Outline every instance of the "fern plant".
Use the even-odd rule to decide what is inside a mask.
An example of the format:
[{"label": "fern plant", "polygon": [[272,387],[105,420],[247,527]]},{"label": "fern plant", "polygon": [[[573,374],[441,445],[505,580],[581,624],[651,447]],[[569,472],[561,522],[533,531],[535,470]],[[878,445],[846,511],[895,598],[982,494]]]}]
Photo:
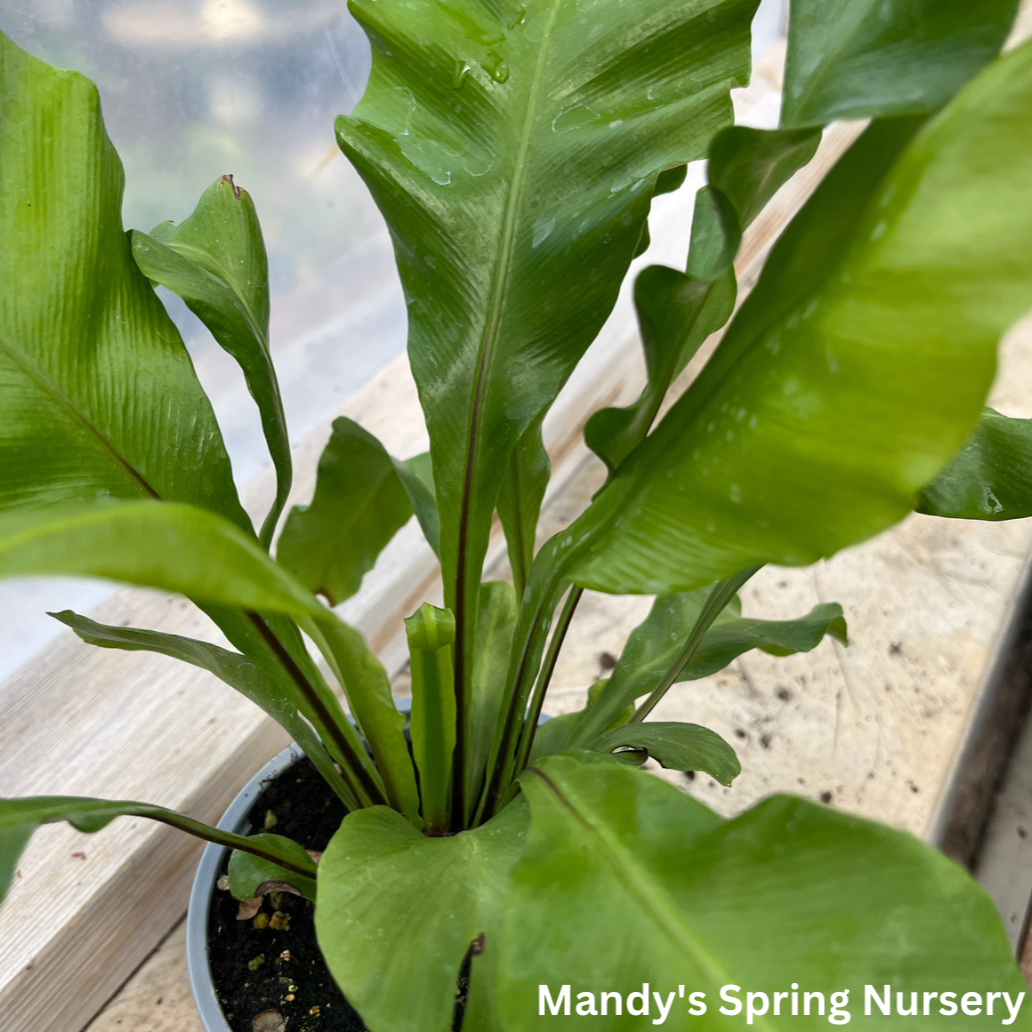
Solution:
[{"label": "fern plant", "polygon": [[[805,565],[878,533],[914,510],[961,518],[1015,518],[1032,514],[1030,423],[983,411],[1002,333],[1032,306],[1032,46],[999,58],[1017,0],[793,0],[781,127],[770,132],[732,126],[731,87],[748,82],[750,0],[350,0],[374,51],[365,97],[336,127],[339,144],[371,189],[393,236],[409,314],[409,355],[430,437],[430,454],[401,462],[355,422],[339,419],[320,462],[313,500],[282,517],[292,478],[289,443],[270,347],[267,259],[252,198],[224,175],[182,223],[123,233],[121,165],[105,133],[96,90],[82,75],[53,69],[0,38],[0,575],[91,575],[182,594],[209,615],[233,649],[152,630],[104,626],[72,612],[55,614],[88,644],[156,652],[211,671],[286,727],[349,812],[319,864],[296,842],[271,833],[237,837],[148,804],[57,797],[0,800],[0,884],[8,885],[21,848],[39,824],[60,819],[92,832],[121,814],[150,817],[231,847],[230,887],[243,900],[265,881],[287,882],[315,901],[318,939],[332,974],[373,1032],[447,1029],[460,965],[473,956],[466,1029],[536,1028],[541,986],[692,988],[713,1002],[726,983],[770,993],[803,978],[814,992],[878,986],[1018,992],[1019,977],[992,905],[962,870],[911,837],[790,796],[770,799],[729,821],[639,768],[646,759],[730,783],[740,769],[732,748],[707,728],[645,719],[673,684],[713,673],[750,648],[786,655],[847,634],[840,606],[823,605],[792,621],[744,620],[736,593],[763,564]],[[648,382],[635,404],[596,412],[584,433],[610,475],[585,512],[538,550],[534,544],[549,471],[541,421],[609,315],[632,260],[647,244],[651,198],[682,183],[687,162],[708,157],[708,185],[697,194],[686,270],[651,266],[634,283]],[[423,606],[405,622],[413,674],[410,741],[380,661],[331,608],[355,593],[380,551],[414,514],[441,561],[445,607]],[[238,363],[259,409],[279,488],[258,529],[241,508],[217,423],[154,283],[178,293]],[[583,591],[657,596],[610,676],[593,687],[584,710],[538,726],[550,678]],[[824,125],[842,117],[871,121],[778,240],[754,289],[736,311],[735,259],[744,231],[782,184],[815,155]],[[704,341],[731,320],[706,367],[659,419],[675,379]],[[481,582],[494,514],[504,527],[513,581]],[[582,1011],[600,1028],[648,1027],[652,1018]],[[715,1001],[692,1021],[725,1027]],[[940,1010],[911,1024],[938,1028]]]}]

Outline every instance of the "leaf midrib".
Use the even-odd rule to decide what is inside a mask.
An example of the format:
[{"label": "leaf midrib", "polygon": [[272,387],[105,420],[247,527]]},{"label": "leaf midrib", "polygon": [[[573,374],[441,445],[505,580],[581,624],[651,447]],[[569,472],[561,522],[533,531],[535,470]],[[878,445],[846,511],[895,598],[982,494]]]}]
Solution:
[{"label": "leaf midrib", "polygon": [[[677,911],[676,903],[667,894],[652,887],[648,874],[619,840],[588,820],[552,779],[536,767],[529,772],[538,777],[554,795],[561,806],[568,811],[590,837],[598,842],[611,868],[632,896],[636,897],[653,922],[687,955],[696,961],[714,985],[727,985],[733,981],[733,976],[693,937],[689,928],[682,922],[670,919]],[[775,1032],[775,1028],[764,1017],[756,1021],[757,1028]]]},{"label": "leaf midrib", "polygon": [[0,347],[28,379],[32,381],[41,392],[50,397],[57,407],[63,410],[91,436],[97,440],[105,451],[113,458],[148,495],[157,500],[162,500],[161,495],[149,482],[114,445],[94,423],[56,383],[23,351],[10,341],[11,340],[0,330]]},{"label": "leaf midrib", "polygon": [[[562,0],[553,0],[529,93],[521,138],[516,158],[514,175],[507,200],[505,217],[492,286],[489,313],[478,351],[477,369],[471,406],[471,415],[466,444],[466,463],[460,512],[458,563],[464,574],[466,541],[471,497],[480,437],[479,426],[487,370],[496,344],[503,306],[506,296],[518,215],[526,176],[527,157],[537,122],[536,111],[551,42],[552,33]],[[460,582],[457,586],[457,593],[464,593]]]}]

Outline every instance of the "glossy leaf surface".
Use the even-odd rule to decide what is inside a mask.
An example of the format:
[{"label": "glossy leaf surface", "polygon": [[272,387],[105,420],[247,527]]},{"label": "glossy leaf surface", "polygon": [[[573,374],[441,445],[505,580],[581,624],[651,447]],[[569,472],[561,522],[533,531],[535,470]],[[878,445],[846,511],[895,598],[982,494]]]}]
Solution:
[{"label": "glossy leaf surface", "polygon": [[598,752],[609,751],[622,747],[645,751],[664,768],[684,771],[698,771],[708,774],[724,786],[729,786],[741,772],[741,766],[733,749],[726,741],[710,729],[689,723],[655,721],[624,724],[600,735],[593,742],[591,747]]},{"label": "glossy leaf surface", "polygon": [[[496,951],[510,869],[522,852],[528,816],[527,807],[519,800],[487,825],[449,837],[425,837],[394,811],[379,806],[348,815],[331,841],[319,864],[316,927],[320,948],[336,981],[369,1028],[406,1032],[449,1028],[460,967],[471,944],[483,933],[485,951]],[[482,975],[484,956],[473,959],[472,982]]]},{"label": "glossy leaf surface", "polygon": [[[659,1015],[651,990],[673,1005],[667,1024],[673,1028],[721,1029],[746,1025],[746,1014],[729,1019],[719,1013],[723,985],[767,994],[769,1013],[752,1021],[757,1029],[827,1028],[828,1016],[792,1016],[783,999],[779,1017],[773,1014],[773,992],[798,988],[825,994],[849,989],[849,1010],[863,1022],[864,984],[910,994],[934,986],[962,991],[1027,993],[992,901],[959,866],[911,836],[794,798],[776,796],[728,823],[655,776],[617,764],[585,765],[567,757],[552,757],[521,779],[533,813],[525,856],[514,869],[498,975],[500,1005],[511,1030],[584,1027],[584,1016],[538,1015],[539,985],[548,985],[554,998],[565,982],[574,990],[637,992],[650,983],[650,1015],[592,1016],[592,1029],[647,1029]],[[678,999],[678,985],[705,993],[706,1015],[689,1017],[689,999]],[[901,1021],[914,1030],[939,1030],[949,1023],[934,1012]],[[963,1019],[970,1028],[999,1028],[1001,1015],[983,1016]],[[1013,1027],[1032,1027],[1027,1004]]]},{"label": "glossy leaf surface", "polygon": [[889,527],[912,509],[917,494],[959,448],[976,421],[995,370],[996,343],[1003,332],[1032,305],[1032,194],[1032,137],[1024,129],[1032,118],[1032,47],[1027,44],[988,69],[906,146],[915,124],[899,121],[874,124],[840,161],[777,244],[756,289],[742,308],[710,363],[649,438],[638,447],[570,533],[571,580],[602,591],[657,593],[691,590],[757,564],[805,565]]},{"label": "glossy leaf surface", "polygon": [[123,168],[106,134],[95,87],[78,73],[57,70],[29,56],[0,32],[0,378],[0,509],[16,509],[69,501],[91,501],[108,497],[152,498],[191,503],[221,513],[248,530],[251,526],[237,499],[230,466],[215,419],[179,335],[133,258],[121,224]]},{"label": "glossy leaf surface", "polygon": [[355,800],[342,780],[327,750],[309,722],[315,718],[305,700],[299,696],[298,688],[284,673],[272,656],[260,665],[248,657],[210,643],[172,634],[129,627],[104,625],[69,611],[51,614],[71,629],[82,641],[94,646],[119,650],[155,652],[208,671],[252,701],[281,724],[347,806],[354,807]]},{"label": "glossy leaf surface", "polygon": [[954,518],[999,521],[1032,516],[1032,420],[1005,417],[991,409],[985,409],[974,431],[954,458],[922,492],[916,510],[927,514]]},{"label": "glossy leaf surface", "polygon": [[320,457],[313,500],[309,506],[296,506],[289,513],[277,546],[277,560],[294,572],[310,590],[326,597],[333,606],[356,594],[366,573],[372,568],[380,552],[414,513],[409,495],[394,462],[378,440],[353,421],[342,416],[334,421],[331,438]]},{"label": "glossy leaf surface", "polygon": [[279,860],[292,869],[302,870],[308,876],[315,874],[315,864],[305,853],[303,861],[293,849],[280,849],[275,841],[257,843],[244,836],[222,831],[163,807],[143,803],[75,797],[55,797],[0,798],[0,899],[1,903],[14,876],[17,862],[25,845],[37,827],[47,823],[66,821],[82,832],[93,833],[102,829],[118,816],[143,816],[162,822],[209,841],[247,851],[255,851],[269,859]]},{"label": "glossy leaf surface", "polygon": [[290,444],[279,386],[270,351],[268,262],[261,230],[251,195],[233,183],[233,176],[222,176],[203,193],[193,213],[180,224],[161,223],[148,235],[135,230],[131,234],[133,256],[147,278],[178,294],[204,323],[218,343],[241,366],[249,390],[258,407],[265,439],[276,471],[277,487],[275,502],[263,526],[260,537],[268,546],[290,489],[292,474]]},{"label": "glossy leaf surface", "polygon": [[429,427],[441,521],[441,556],[445,574],[445,601],[458,618],[460,682],[469,683],[479,576],[497,496],[516,443],[545,411],[608,315],[640,236],[658,171],[703,155],[711,133],[731,121],[729,86],[747,80],[749,24],[756,0],[647,0],[634,4],[608,0],[585,7],[553,0],[484,4],[468,0],[418,0],[406,5],[357,0],[350,7],[371,38],[373,63],[367,92],[352,114],[337,121],[339,143],[366,180],[391,229],[409,308],[409,354]]},{"label": "glossy leaf surface", "polygon": [[963,85],[995,57],[1006,38],[1019,6],[1014,0],[842,0],[791,0],[782,125],[788,127],[824,125],[834,120],[930,113],[942,107]]}]

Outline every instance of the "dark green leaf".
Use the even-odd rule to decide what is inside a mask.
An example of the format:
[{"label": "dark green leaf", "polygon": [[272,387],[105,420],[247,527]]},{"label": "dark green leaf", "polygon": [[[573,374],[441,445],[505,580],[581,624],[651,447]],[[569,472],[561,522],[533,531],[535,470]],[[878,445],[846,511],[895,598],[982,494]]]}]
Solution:
[{"label": "dark green leaf", "polygon": [[708,774],[722,785],[729,786],[741,772],[741,766],[734,750],[727,742],[710,729],[694,724],[674,722],[639,722],[624,724],[602,734],[591,743],[591,748],[601,752],[608,752],[621,747],[644,750],[663,767],[683,771],[698,771]]},{"label": "dark green leaf", "polygon": [[317,719],[298,692],[297,687],[274,661],[259,665],[250,658],[209,643],[171,634],[128,627],[107,626],[69,611],[49,614],[70,628],[86,643],[103,648],[154,652],[207,670],[260,707],[284,727],[329,784],[349,808],[355,808],[355,800],[342,779],[325,747],[309,722]]},{"label": "dark green leaf", "polygon": [[1032,46],[1027,44],[990,67],[907,145],[916,125],[899,121],[873,124],[839,163],[777,244],[756,289],[741,309],[710,363],[653,433],[634,451],[578,523],[565,533],[568,578],[585,587],[612,592],[662,593],[691,590],[756,564],[804,565],[877,533],[911,512],[917,494],[960,447],[977,419],[994,374],[996,345],[1003,332],[1032,305],[1032,192],[1032,136],[1024,130],[1032,119]]},{"label": "dark green leaf", "polygon": [[315,864],[303,850],[281,848],[279,836],[261,836],[262,841],[219,830],[163,807],[144,803],[72,797],[26,797],[14,799],[0,799],[0,899],[1,903],[14,876],[17,862],[25,845],[37,827],[47,823],[66,821],[80,831],[87,833],[98,832],[118,816],[138,816],[147,817],[175,827],[206,840],[250,852],[254,851],[271,860],[279,860],[293,871],[303,871],[309,878],[315,874]]},{"label": "dark green leaf", "polygon": [[[314,901],[316,897],[316,880],[286,869],[279,865],[250,853],[234,850],[230,857],[228,871],[231,893],[238,901],[254,898],[263,884],[269,882],[284,882],[293,886],[307,899]],[[304,848],[294,841],[285,837],[266,833],[248,836],[249,842],[255,847],[293,859],[295,865],[303,867],[306,862],[310,865],[314,862]]]},{"label": "dark green leaf", "polygon": [[1005,417],[991,409],[985,409],[974,431],[954,458],[922,492],[917,507],[918,512],[953,518],[999,521],[1032,516],[1032,420]]},{"label": "dark green leaf", "polygon": [[[576,1011],[578,991],[639,992],[649,982],[650,1015],[638,1018],[598,1013],[589,1020],[592,1030],[648,1029],[659,1016],[653,990],[670,1006],[668,1028],[746,1028],[747,1014],[722,1018],[721,987],[735,985],[744,1004],[747,992],[768,994],[769,1013],[753,1020],[755,1027],[776,1031],[828,1027],[828,1016],[792,1016],[783,996],[778,1017],[773,1012],[773,992],[821,992],[828,1007],[832,994],[849,989],[848,1010],[863,1025],[865,984],[901,992],[908,1007],[911,992],[938,991],[1027,993],[996,910],[981,888],[957,865],[910,835],[800,800],[777,796],[727,823],[673,787],[644,772],[616,764],[586,766],[566,757],[551,757],[521,779],[533,813],[525,852],[514,869],[498,968],[498,1004],[512,1032],[548,1027],[587,1027]],[[538,1016],[539,986],[547,985],[554,1000],[564,983],[571,986],[571,1016]],[[931,1014],[894,1019],[914,1032],[931,1032],[949,1026],[933,1006]],[[964,1018],[965,1028],[998,1028],[1005,1011],[1000,1000],[995,1017]],[[690,1017],[688,993],[705,992],[706,1017]],[[1027,1004],[1015,1027],[1029,1028]],[[874,1010],[874,1027],[893,1027]]]},{"label": "dark green leaf", "polygon": [[820,129],[786,130],[763,130],[742,126],[734,126],[723,130],[714,137],[710,147],[707,173],[710,186],[721,193],[731,204],[741,230],[747,229],[775,194],[795,173],[812,159],[822,138]]},{"label": "dark green leaf", "polygon": [[[555,754],[565,751],[573,731],[582,720],[586,712],[598,702],[607,686],[609,678],[597,680],[589,689],[584,710],[573,712],[552,717],[538,727],[536,731],[530,756],[531,763],[541,757]],[[611,721],[603,730],[617,727],[628,722],[634,714],[635,708],[633,702]]]},{"label": "dark green leaf", "polygon": [[446,604],[456,612],[462,680],[468,693],[480,574],[497,497],[515,445],[546,410],[610,312],[638,241],[660,170],[703,156],[711,134],[731,121],[730,86],[748,79],[748,39],[755,0],[712,0],[700,6],[673,0],[604,0],[589,9],[553,0],[506,0],[491,6],[466,0],[416,0],[406,5],[357,0],[350,7],[368,34],[374,52],[369,86],[355,111],[337,121],[338,142],[367,182],[391,229],[408,304],[410,358],[428,423],[441,518],[441,548]]},{"label": "dark green leaf", "polygon": [[95,87],[78,73],[56,70],[29,56],[0,32],[0,242],[0,510],[106,498],[154,498],[194,504],[221,513],[249,531],[250,524],[237,499],[230,466],[210,404],[201,389],[180,336],[134,261],[120,221],[123,168],[106,134]]},{"label": "dark green leaf", "polygon": [[424,603],[405,623],[410,656],[412,681],[411,734],[413,753],[418,773],[424,828],[436,832],[447,831],[449,827],[451,777],[456,737],[456,721],[452,653],[455,636],[455,619],[452,613]]},{"label": "dark green leaf", "polygon": [[473,959],[472,983],[490,976],[489,959],[498,948],[500,924],[508,886],[508,872],[522,852],[528,815],[524,802],[518,799],[487,825],[449,837],[425,837],[394,811],[379,806],[348,815],[319,863],[316,929],[320,947],[332,974],[368,1027],[396,1032],[416,1032],[449,1028],[460,967],[471,944],[483,933],[486,955]]},{"label": "dark green leaf", "polygon": [[939,109],[971,78],[995,57],[1007,36],[1019,5],[1016,0],[790,0],[789,42],[781,122],[784,127],[819,126],[835,120],[926,113]]},{"label": "dark green leaf", "polygon": [[[324,595],[334,606],[355,594],[379,554],[414,513],[409,494],[395,464],[378,440],[350,419],[341,416],[334,421],[331,437],[320,458],[314,495],[310,506],[295,506],[289,513],[277,546],[277,558],[312,591]],[[412,475],[416,491],[422,483]]]},{"label": "dark green leaf", "polygon": [[593,415],[585,425],[585,440],[589,447],[604,460],[611,471],[616,469],[631,450],[646,436],[672,383],[708,336],[725,323],[733,310],[736,294],[736,281],[732,271],[713,283],[703,282],[663,266],[651,266],[642,271],[635,283],[635,299],[648,379],[639,399],[629,407],[603,409]]},{"label": "dark green leaf", "polygon": [[[711,592],[708,587],[694,592],[658,597],[645,621],[633,630],[618,663],[590,714],[586,712],[583,720],[569,739],[571,745],[586,745],[623,709],[656,689],[675,664],[703,611]],[[724,668],[740,655],[756,648],[779,655],[811,651],[828,635],[846,644],[846,626],[841,607],[833,603],[818,605],[805,616],[786,621],[774,621],[740,617],[740,603],[736,599],[713,620],[691,659],[677,677],[675,683],[706,677]]]},{"label": "dark green leaf", "polygon": [[262,527],[261,540],[268,547],[291,486],[292,468],[290,445],[280,392],[270,350],[268,263],[259,221],[250,194],[235,185],[232,176],[223,176],[203,193],[193,213],[177,227],[170,222],[160,224],[149,236],[136,230],[131,233],[133,256],[146,277],[179,295],[209,329],[216,340],[239,364],[259,410],[262,426],[277,475],[276,500]]}]

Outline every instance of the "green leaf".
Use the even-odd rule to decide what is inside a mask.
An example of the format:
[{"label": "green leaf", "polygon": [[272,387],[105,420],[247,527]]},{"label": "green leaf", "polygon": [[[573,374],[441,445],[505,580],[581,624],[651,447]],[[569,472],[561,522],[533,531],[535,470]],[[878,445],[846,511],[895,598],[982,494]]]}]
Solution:
[{"label": "green leaf", "polygon": [[447,831],[449,826],[451,777],[456,737],[456,711],[453,681],[452,649],[455,637],[455,620],[452,612],[424,603],[416,613],[404,620],[409,648],[412,680],[412,700],[410,730],[414,757],[418,773],[424,823],[424,828],[433,832]]},{"label": "green leaf", "polygon": [[842,0],[791,0],[787,62],[781,123],[785,127],[817,126],[837,120],[929,113],[941,108],[961,87],[997,55],[1008,34],[1018,8],[1018,0]]},{"label": "green leaf", "polygon": [[281,839],[277,836],[260,836],[261,841],[217,829],[163,807],[144,803],[72,797],[25,797],[14,799],[0,799],[0,903],[12,881],[21,852],[36,828],[47,823],[66,821],[82,832],[93,833],[100,830],[118,816],[138,816],[147,817],[180,829],[205,840],[256,854],[270,860],[279,861],[294,874],[301,873],[310,877],[315,874],[315,864],[303,850],[288,849],[280,846]]},{"label": "green leaf", "polygon": [[[284,614],[296,618],[324,653],[346,693],[351,709],[376,758],[378,770],[371,767],[352,727],[308,658],[306,679],[316,695],[312,701],[325,715],[307,714],[328,746],[333,740],[337,762],[358,762],[376,790],[381,775],[391,803],[415,819],[417,804],[414,776],[403,735],[404,720],[394,706],[386,673],[359,633],[338,619],[242,531],[216,515],[189,506],[154,502],[124,502],[90,507],[74,506],[54,507],[46,513],[10,514],[0,518],[0,577],[39,574],[96,576],[177,593],[218,606],[250,611],[251,618],[262,624],[256,613]],[[283,645],[289,623],[270,626],[288,660],[305,672],[296,655],[301,640]],[[223,612],[220,626],[233,615]]]},{"label": "green leaf", "polygon": [[[657,597],[646,620],[632,631],[618,663],[592,706],[587,707],[569,735],[570,746],[589,744],[624,709],[656,690],[676,664],[712,593],[709,588],[687,593]],[[741,617],[739,600],[735,599],[715,617],[688,663],[674,679],[674,683],[700,679],[723,669],[740,655],[755,648],[780,656],[813,650],[827,634],[846,645],[847,633],[841,607],[837,603],[819,604],[805,616],[783,622]]]},{"label": "green leaf", "polygon": [[431,458],[428,451],[404,461],[393,460],[402,484],[409,496],[410,502],[426,539],[435,553],[439,553],[440,523],[436,499]]},{"label": "green leaf", "polygon": [[662,266],[651,266],[642,271],[635,283],[635,301],[647,372],[647,383],[637,401],[629,407],[601,409],[589,419],[584,430],[586,443],[614,471],[635,446],[646,436],[672,383],[707,338],[727,321],[734,308],[737,286],[733,270],[710,284]]},{"label": "green leaf", "polygon": [[419,823],[419,801],[412,761],[404,734],[405,716],[398,710],[392,697],[389,679],[383,665],[369,647],[361,633],[331,613],[324,613],[321,618],[308,617],[300,625],[319,647],[344,690],[352,714],[369,745],[390,804],[414,823]]},{"label": "green leaf", "polygon": [[47,575],[99,577],[181,594],[225,606],[324,619],[328,612],[288,571],[271,560],[252,537],[224,518],[193,506],[149,501],[127,501],[88,505],[68,504],[0,516],[0,577]]},{"label": "green leaf", "polygon": [[[546,722],[540,724],[536,731],[530,756],[531,763],[542,757],[564,752],[574,730],[588,712],[600,699],[608,683],[609,678],[597,680],[589,689],[586,703],[583,710],[550,717]],[[607,730],[627,723],[635,713],[633,701],[602,729]]]},{"label": "green leaf", "polygon": [[1032,420],[1006,417],[991,409],[985,409],[974,431],[954,458],[922,492],[916,507],[918,512],[945,517],[997,521],[1032,517]]},{"label": "green leaf", "polygon": [[470,726],[469,790],[471,799],[483,773],[498,722],[518,614],[518,602],[514,586],[504,581],[488,581],[481,586],[480,603],[473,674]]},{"label": "green leaf", "polygon": [[551,475],[551,463],[543,442],[540,421],[531,426],[518,443],[509,461],[509,469],[500,489],[496,507],[506,536],[508,554],[517,597],[521,598],[535,553],[537,529],[542,505]]},{"label": "green leaf", "polygon": [[[498,968],[499,1005],[511,1031],[584,1025],[576,1010],[578,992],[639,992],[649,982],[650,1015],[615,1017],[613,1006],[591,1018],[591,1029],[648,1029],[659,1016],[654,991],[670,1006],[668,1027],[745,1028],[747,1014],[726,1020],[719,1013],[723,986],[736,986],[744,1004],[747,992],[768,994],[769,1013],[752,1022],[768,1031],[827,1026],[828,1017],[791,1016],[785,997],[775,1017],[772,993],[800,989],[825,995],[849,989],[848,1010],[862,1021],[865,984],[909,993],[929,990],[1027,993],[993,904],[966,872],[931,847],[906,834],[797,799],[776,796],[728,823],[656,777],[618,764],[584,765],[566,757],[551,757],[521,779],[533,811],[526,851],[514,869]],[[554,1000],[565,983],[571,986],[571,1017],[538,1015],[539,986],[547,985]],[[933,1007],[932,1015],[908,1017],[899,1023],[920,1032],[946,1027]],[[695,1018],[688,1014],[690,992],[705,992],[706,1016]],[[996,1017],[964,1020],[971,1027],[999,1027],[1002,1000]],[[619,929],[618,948],[599,949],[599,943],[613,943],[613,929]],[[874,1010],[876,1027],[890,1026]],[[1027,1006],[1018,1025],[1028,1029]]]},{"label": "green leaf", "polygon": [[348,808],[356,808],[356,800],[342,779],[323,743],[311,726],[318,721],[294,684],[273,660],[260,665],[250,658],[209,643],[171,634],[128,627],[107,626],[69,611],[49,614],[70,628],[82,641],[94,646],[119,650],[155,652],[209,671],[257,705],[283,726]]},{"label": "green leaf", "polygon": [[638,242],[660,170],[703,156],[711,133],[732,121],[729,87],[749,78],[749,26],[756,0],[705,0],[687,5],[677,0],[604,0],[588,9],[556,0],[505,0],[490,6],[470,0],[416,0],[406,5],[355,0],[350,8],[371,39],[373,58],[368,88],[352,114],[337,121],[339,144],[368,184],[392,232],[409,312],[409,355],[429,428],[441,522],[441,553],[447,606],[456,612],[460,722],[467,708],[480,575],[497,498],[515,445],[543,414],[608,316]]},{"label": "green leaf", "polygon": [[[306,877],[253,854],[234,850],[230,857],[228,871],[231,894],[238,900],[252,899],[257,896],[259,887],[268,882],[284,882],[296,888],[304,898],[314,901],[316,897],[316,881],[314,877]],[[295,841],[284,837],[267,833],[248,836],[248,841],[254,846],[292,859],[296,866],[303,867],[306,861],[310,865],[314,862],[305,849]]]},{"label": "green leaf", "polygon": [[78,73],[56,70],[26,54],[0,32],[0,132],[4,153],[0,175],[0,388],[0,510],[106,498],[156,498],[194,504],[222,514],[249,531],[250,524],[237,499],[230,466],[212,409],[200,386],[180,336],[134,261],[120,221],[123,168],[106,134],[95,87]]},{"label": "green leaf", "polygon": [[[393,460],[376,438],[345,416],[334,420],[331,437],[319,460],[315,490],[311,505],[293,507],[287,518],[277,546],[277,560],[294,572],[311,591],[324,595],[334,607],[357,592],[364,576],[373,566],[380,552],[414,513],[406,487]],[[409,484],[421,485],[413,473]]]},{"label": "green leaf", "polygon": [[600,752],[608,752],[621,747],[645,751],[663,767],[683,771],[698,771],[708,774],[724,786],[729,786],[741,772],[741,766],[734,750],[726,741],[710,729],[695,724],[675,722],[640,722],[624,724],[601,734],[591,744],[591,748]]},{"label": "green leaf", "polygon": [[492,970],[487,966],[497,948],[509,870],[522,852],[528,815],[525,803],[519,799],[486,825],[448,837],[426,837],[393,811],[379,806],[347,815],[319,863],[316,928],[319,944],[329,969],[351,1004],[359,1011],[367,1027],[393,1032],[416,1032],[449,1028],[460,966],[472,942],[483,933],[485,954],[473,960],[471,980],[474,986]]},{"label": "green leaf", "polygon": [[268,262],[258,217],[251,197],[227,175],[221,177],[203,193],[193,213],[178,226],[163,222],[148,235],[138,231],[131,231],[133,257],[147,278],[175,292],[204,323],[218,343],[241,367],[249,390],[258,407],[264,434],[277,475],[277,495],[259,536],[268,548],[291,487],[292,467],[290,444],[280,390],[270,352]]},{"label": "green leaf", "polygon": [[799,169],[808,164],[817,151],[821,138],[820,129],[788,130],[763,130],[742,126],[733,126],[719,132],[711,142],[707,169],[708,181],[711,187],[721,192],[733,206],[741,230],[748,228],[775,194]]},{"label": "green leaf", "polygon": [[1032,194],[1032,137],[1024,130],[1032,118],[1032,46],[1025,45],[992,65],[906,146],[916,125],[902,120],[874,124],[841,160],[776,245],[755,291],[743,305],[711,361],[653,433],[634,451],[582,518],[564,533],[566,576],[582,586],[610,592],[664,593],[691,590],[754,564],[806,565],[884,530],[912,510],[916,495],[959,448],[977,419],[995,371],[996,344],[1003,332],[1032,305]]}]

